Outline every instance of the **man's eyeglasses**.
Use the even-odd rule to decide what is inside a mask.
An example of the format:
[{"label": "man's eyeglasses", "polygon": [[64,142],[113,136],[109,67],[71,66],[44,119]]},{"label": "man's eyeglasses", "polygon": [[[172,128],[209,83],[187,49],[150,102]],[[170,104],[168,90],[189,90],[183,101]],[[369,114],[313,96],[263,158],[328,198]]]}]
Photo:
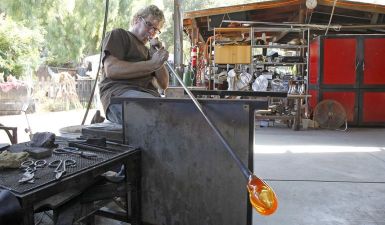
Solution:
[{"label": "man's eyeglasses", "polygon": [[155,33],[160,34],[161,34],[161,31],[157,28],[151,23],[147,21],[142,17],[140,17],[148,28],[151,29],[153,29]]}]

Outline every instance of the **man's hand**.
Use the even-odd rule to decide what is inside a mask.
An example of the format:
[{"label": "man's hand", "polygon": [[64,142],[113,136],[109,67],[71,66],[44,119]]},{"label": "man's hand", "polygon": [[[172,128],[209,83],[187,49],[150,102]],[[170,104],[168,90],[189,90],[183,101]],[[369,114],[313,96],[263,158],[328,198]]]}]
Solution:
[{"label": "man's hand", "polygon": [[158,49],[162,48],[163,46],[162,44],[157,37],[155,38],[153,38],[149,40],[150,48],[150,56],[154,56],[153,55],[157,50]]},{"label": "man's hand", "polygon": [[151,61],[158,67],[162,66],[167,59],[168,59],[169,55],[168,51],[166,51],[163,47],[159,49],[152,55]]},{"label": "man's hand", "polygon": [[159,89],[157,90],[163,90],[167,89],[169,81],[169,75],[164,63],[168,59],[169,55],[168,51],[165,50],[162,44],[157,37],[152,39],[150,39],[150,50],[151,60],[155,65],[159,66],[157,70],[155,72],[155,78],[153,81],[153,85]]}]

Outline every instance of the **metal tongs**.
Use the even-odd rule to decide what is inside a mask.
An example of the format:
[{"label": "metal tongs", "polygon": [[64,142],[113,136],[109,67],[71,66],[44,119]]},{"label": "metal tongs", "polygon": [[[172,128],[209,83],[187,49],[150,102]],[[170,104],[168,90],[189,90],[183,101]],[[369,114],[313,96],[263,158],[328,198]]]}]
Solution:
[{"label": "metal tongs", "polygon": [[88,159],[92,159],[97,158],[97,156],[96,154],[82,151],[78,150],[80,149],[76,147],[59,147],[61,148],[57,148],[54,150],[53,151],[54,154],[70,154],[79,155],[81,157]]},{"label": "metal tongs", "polygon": [[55,167],[54,174],[55,172],[55,179],[58,180],[67,172],[67,167],[75,167],[76,165],[76,161],[71,159],[67,159],[63,160],[59,159],[61,160],[56,160],[49,163],[48,166],[49,167]]},{"label": "metal tongs", "polygon": [[21,163],[20,169],[21,169],[25,172],[22,174],[22,178],[18,181],[20,184],[30,183],[34,183],[35,178],[35,172],[36,172],[38,168],[44,168],[47,163],[46,160],[39,160],[35,161],[31,160],[26,160]]}]

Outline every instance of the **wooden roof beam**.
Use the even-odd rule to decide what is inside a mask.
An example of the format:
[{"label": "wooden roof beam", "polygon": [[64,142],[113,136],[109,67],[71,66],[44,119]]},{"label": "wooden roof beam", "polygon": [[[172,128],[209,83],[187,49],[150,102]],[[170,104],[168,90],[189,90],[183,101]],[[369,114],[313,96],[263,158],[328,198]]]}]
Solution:
[{"label": "wooden roof beam", "polygon": [[193,28],[192,31],[193,32],[192,37],[192,44],[197,44],[199,42],[203,42],[203,43],[205,42],[204,39],[199,31],[199,26],[197,26],[197,23],[195,19],[192,19]]},{"label": "wooden roof beam", "polygon": [[[284,31],[280,32],[276,35],[273,38],[273,42],[278,42],[282,39],[287,35],[289,34],[289,31]],[[298,15],[293,15],[287,19],[289,20],[287,21],[291,21],[293,22],[297,21],[301,23],[300,21],[305,19],[300,17],[302,16]]]},{"label": "wooden roof beam", "polygon": [[223,14],[255,10],[268,9],[280,7],[287,7],[293,5],[297,5],[304,1],[301,0],[272,0],[272,1],[253,3],[223,7],[214,8],[210,9],[195,11],[184,12],[184,18],[193,18],[207,16]]},{"label": "wooden roof beam", "polygon": [[269,17],[269,18],[257,16],[255,18],[254,16],[250,18],[250,21],[268,22],[281,21],[287,21],[287,18],[289,18],[295,15],[295,16],[299,16],[298,15],[293,13],[291,14],[286,14],[282,15],[280,14]]},{"label": "wooden roof beam", "polygon": [[[373,12],[360,11],[356,10],[348,9],[344,8],[340,8],[336,7],[334,13],[334,15],[338,15],[350,17],[357,17],[370,19],[373,13]],[[318,12],[327,13],[330,15],[330,14],[332,10],[332,6],[318,5],[314,10],[314,12]]]},{"label": "wooden roof beam", "polygon": [[369,23],[373,24],[377,24],[379,16],[379,13],[375,13],[372,15],[371,22]]},{"label": "wooden roof beam", "polygon": [[[338,8],[342,8],[360,11],[370,12],[379,13],[385,14],[385,5],[372,4],[360,2],[356,2],[339,0],[338,2],[337,0],[336,7]],[[330,6],[332,7],[334,3],[334,0],[318,0],[318,4],[321,5]]]}]

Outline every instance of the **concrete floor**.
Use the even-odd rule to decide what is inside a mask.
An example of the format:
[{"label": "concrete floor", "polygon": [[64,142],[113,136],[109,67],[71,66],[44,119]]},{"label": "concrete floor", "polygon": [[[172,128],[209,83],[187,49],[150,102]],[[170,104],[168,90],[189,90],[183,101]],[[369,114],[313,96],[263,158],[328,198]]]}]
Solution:
[{"label": "concrete floor", "polygon": [[253,224],[274,225],[282,224],[289,225],[346,225],[385,225],[385,129],[373,128],[351,128],[347,132],[323,130],[309,130],[296,132],[286,128],[268,127],[270,128],[257,128],[255,134],[254,161],[254,170],[256,174],[267,181],[274,188],[279,200],[279,207],[275,214],[268,216],[262,216],[254,212],[253,219]]}]

